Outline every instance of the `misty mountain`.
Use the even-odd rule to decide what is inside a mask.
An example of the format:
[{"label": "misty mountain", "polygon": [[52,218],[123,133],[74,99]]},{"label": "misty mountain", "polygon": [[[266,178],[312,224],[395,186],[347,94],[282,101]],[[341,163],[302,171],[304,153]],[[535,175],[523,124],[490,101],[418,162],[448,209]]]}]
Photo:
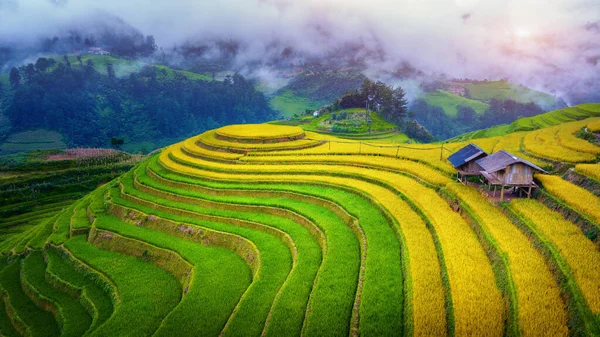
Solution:
[{"label": "misty mountain", "polygon": [[[5,36],[1,36],[0,43],[0,69],[6,70],[13,66],[22,64],[40,55],[54,55],[86,53],[97,50],[101,52],[123,57],[147,57],[153,54],[157,47],[153,36],[144,34],[118,17],[108,13],[99,11],[88,20],[76,24],[67,23],[62,28],[40,34],[26,43],[17,42]],[[55,6],[60,6],[62,2],[57,2]],[[0,10],[5,9],[0,2]]]},{"label": "misty mountain", "polygon": [[[334,0],[318,2],[293,2],[286,0],[229,0],[214,2],[181,0],[177,2],[158,0],[147,6],[114,0],[97,1],[2,0],[0,4],[0,51],[2,62],[21,61],[27,56],[22,52],[66,51],[85,44],[85,39],[92,36],[99,47],[126,55],[147,55],[153,39],[158,49],[154,56],[165,58],[172,65],[196,71],[230,71],[267,80],[279,71],[288,72],[303,65],[318,63],[332,69],[347,67],[363,67],[363,73],[371,79],[419,80],[422,76],[489,80],[505,78],[513,82],[544,92],[555,92],[570,104],[596,100],[600,91],[600,32],[597,28],[600,21],[600,9],[597,2],[582,0],[560,0],[550,6],[543,0],[512,3],[509,10],[503,1],[479,1],[465,0],[441,3],[381,0],[366,2]],[[126,46],[131,50],[121,49],[117,45]]]}]

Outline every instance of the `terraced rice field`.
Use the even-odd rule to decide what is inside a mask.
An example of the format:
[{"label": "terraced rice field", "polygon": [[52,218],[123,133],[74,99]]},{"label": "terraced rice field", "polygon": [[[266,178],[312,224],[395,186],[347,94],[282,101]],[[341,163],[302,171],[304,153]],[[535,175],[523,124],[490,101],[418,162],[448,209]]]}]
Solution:
[{"label": "terraced rice field", "polygon": [[[305,131],[297,127],[266,124],[227,127],[210,131],[169,147],[59,212],[6,237],[0,244],[3,255],[0,264],[0,333],[9,336],[359,336],[545,336],[596,335],[600,333],[599,241],[593,236],[600,220],[599,197],[557,176],[545,175],[537,177],[544,188],[541,200],[517,200],[499,205],[475,188],[452,182],[455,171],[445,158],[466,143],[415,145],[403,145],[346,140]],[[599,148],[589,142],[582,146],[573,134],[596,119],[568,122],[561,127],[478,140],[479,145],[489,152],[504,149],[548,165],[589,155],[592,163]],[[540,147],[565,151],[551,157],[531,146],[541,138],[546,142]],[[594,167],[579,166],[579,174],[595,173]],[[555,210],[568,211],[567,217]]]}]

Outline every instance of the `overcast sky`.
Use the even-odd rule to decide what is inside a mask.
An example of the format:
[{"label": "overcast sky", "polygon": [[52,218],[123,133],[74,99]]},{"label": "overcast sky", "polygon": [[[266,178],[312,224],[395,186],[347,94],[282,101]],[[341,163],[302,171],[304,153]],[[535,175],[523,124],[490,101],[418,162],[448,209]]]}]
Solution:
[{"label": "overcast sky", "polygon": [[276,54],[289,45],[299,54],[318,56],[351,44],[362,44],[367,49],[380,51],[385,57],[385,62],[378,61],[375,67],[394,67],[404,60],[427,72],[445,73],[457,77],[488,78],[508,77],[529,85],[548,88],[554,83],[558,91],[566,84],[556,82],[560,79],[572,86],[592,81],[600,72],[600,0],[485,0],[460,0],[438,1],[410,0],[321,0],[315,1],[283,0],[73,0],[0,0],[0,44],[37,43],[41,37],[60,33],[71,27],[86,27],[107,13],[117,16],[146,34],[154,35],[158,44],[166,47],[192,40],[231,39],[243,42],[243,49],[238,61],[243,62],[260,60],[270,53]]}]

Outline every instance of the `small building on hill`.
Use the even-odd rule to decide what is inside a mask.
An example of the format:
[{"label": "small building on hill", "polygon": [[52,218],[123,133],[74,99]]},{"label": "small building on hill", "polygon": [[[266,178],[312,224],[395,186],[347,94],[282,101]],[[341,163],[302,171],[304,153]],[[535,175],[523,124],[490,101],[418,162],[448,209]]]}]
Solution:
[{"label": "small building on hill", "polygon": [[500,199],[504,200],[504,191],[505,187],[512,187],[515,192],[523,192],[527,194],[528,198],[531,196],[532,189],[538,187],[533,180],[533,173],[538,172],[548,173],[543,169],[528,161],[518,157],[503,150],[477,160],[476,163],[481,169],[480,173],[486,180],[490,186],[494,186],[494,194],[497,186],[501,186],[501,195]]},{"label": "small building on hill", "polygon": [[457,151],[448,157],[448,159],[457,171],[457,180],[462,182],[469,176],[477,176],[481,175],[481,167],[475,162],[478,160],[487,157],[487,153],[483,150],[474,144],[471,143]]}]

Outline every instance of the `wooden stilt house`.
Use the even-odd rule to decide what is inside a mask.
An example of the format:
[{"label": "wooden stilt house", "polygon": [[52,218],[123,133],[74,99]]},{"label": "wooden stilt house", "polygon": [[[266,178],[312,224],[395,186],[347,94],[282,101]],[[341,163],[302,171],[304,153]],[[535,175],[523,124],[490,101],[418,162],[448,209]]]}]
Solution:
[{"label": "wooden stilt house", "polygon": [[538,187],[533,180],[533,174],[536,172],[548,173],[534,164],[528,161],[518,157],[503,150],[478,160],[475,163],[481,167],[481,173],[490,186],[494,186],[494,195],[497,187],[500,187],[501,199],[504,200],[504,189],[511,186],[515,192],[523,193],[527,194],[528,198],[531,196],[532,189]]},{"label": "wooden stilt house", "polygon": [[448,157],[448,159],[457,171],[457,180],[460,182],[464,182],[468,176],[477,176],[481,175],[481,167],[475,162],[478,160],[483,158],[487,156],[486,152],[474,144],[471,143],[457,151]]}]

